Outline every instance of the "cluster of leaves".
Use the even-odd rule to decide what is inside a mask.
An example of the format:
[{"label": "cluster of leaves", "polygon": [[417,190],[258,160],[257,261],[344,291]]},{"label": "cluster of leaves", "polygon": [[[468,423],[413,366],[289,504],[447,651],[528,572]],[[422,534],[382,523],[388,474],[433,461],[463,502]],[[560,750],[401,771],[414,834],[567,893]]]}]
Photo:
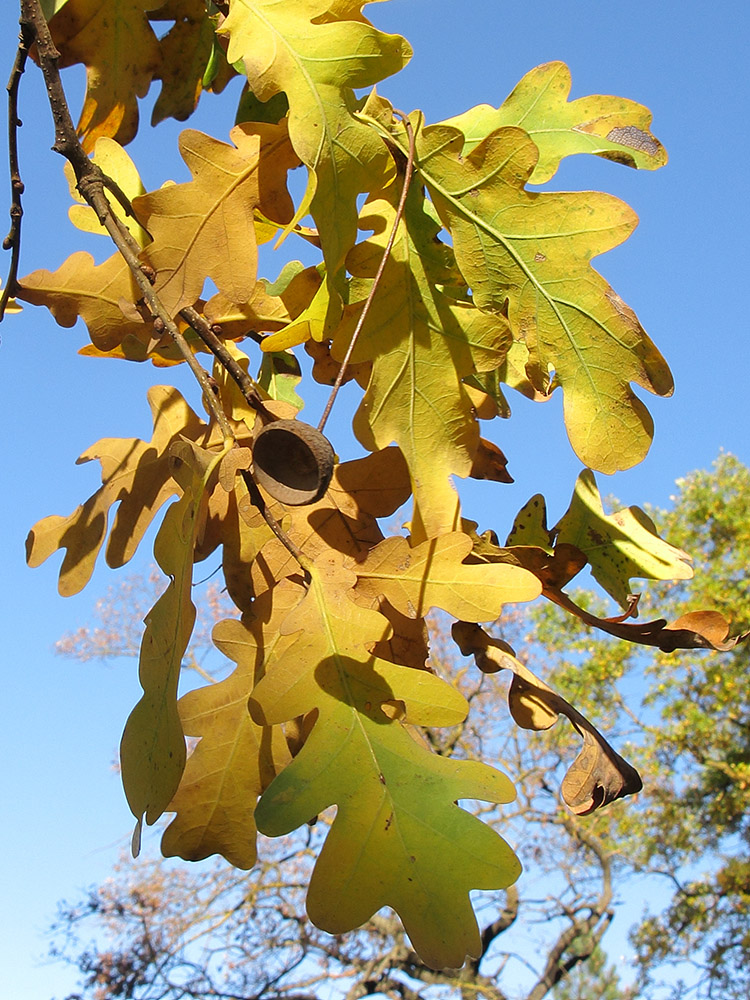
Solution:
[{"label": "cluster of leaves", "polygon": [[[672,622],[631,623],[630,578],[684,579],[691,574],[686,554],[658,538],[652,521],[636,508],[606,515],[591,470],[581,474],[568,510],[550,531],[540,496],[521,511],[505,544],[463,519],[451,476],[508,481],[505,456],[480,434],[480,421],[510,414],[504,386],[541,401],[560,388],[570,444],[589,469],[612,473],[641,461],[651,443],[652,421],[631,384],[665,396],[673,389],[669,370],[633,312],[590,265],[593,257],[621,243],[637,224],[633,211],[609,194],[528,190],[553,176],[562,157],[583,151],[650,170],[666,162],[645,107],[599,95],[569,102],[570,74],[561,62],[532,69],[499,108],[484,106],[431,126],[418,111],[405,117],[372,87],[409,61],[408,42],[377,30],[362,13],[363,0],[237,0],[214,4],[57,0],[49,26],[61,65],[85,64],[88,88],[77,131],[115,205],[103,210],[72,153],[77,188],[98,210],[75,206],[72,221],[84,228],[117,233],[126,250],[97,265],[87,253],[75,253],[55,271],[39,270],[16,283],[15,298],[46,306],[63,327],[84,320],[92,342],[86,353],[170,365],[214,346],[212,379],[203,382],[208,422],[197,416],[174,387],[152,389],[153,438],[99,440],[78,461],[100,461],[103,486],[70,515],[44,518],[28,536],[31,566],[63,549],[60,593],[75,594],[87,583],[102,546],[109,566],[124,566],[165,504],[153,551],[170,584],[146,617],[138,671],[144,693],[128,719],[121,745],[123,785],[138,826],[175,812],[163,840],[164,853],[195,860],[217,852],[242,869],[254,865],[256,830],[282,836],[335,804],[338,810],[311,877],[307,906],[312,921],[333,934],[354,928],[386,904],[394,907],[425,964],[453,968],[482,949],[468,891],[508,887],[521,865],[500,834],[456,805],[461,798],[507,803],[515,794],[507,777],[484,763],[435,754],[416,728],[459,725],[469,709],[465,697],[429,669],[425,616],[434,607],[457,619],[456,640],[483,670],[512,670],[511,711],[519,725],[543,730],[565,713],[585,743],[562,788],[571,809],[582,814],[641,787],[637,774],[589,722],[476,623],[495,621],[504,605],[545,595],[594,627],[661,648],[727,646],[728,623],[719,613],[692,614]],[[364,390],[352,427],[368,456],[336,465],[329,488],[306,505],[288,504],[260,486],[254,441],[269,424],[299,427],[299,368],[291,349],[302,344],[314,360],[313,377],[324,383],[353,376]],[[179,148],[193,179],[147,192],[122,145],[136,134],[138,98],[160,79],[154,119],[189,116],[204,89],[218,90],[237,72],[247,80],[229,142],[187,129]],[[179,671],[194,628],[193,566],[219,551],[227,590],[242,617],[218,624],[213,641],[237,665],[228,678],[178,697]],[[258,247],[278,234],[321,248],[317,267],[290,263],[272,284],[258,278]],[[561,589],[586,565],[625,613],[603,621],[578,608]],[[50,89],[55,77],[37,0],[23,1]],[[380,525],[412,496],[410,535],[385,537]],[[307,189],[296,205],[287,188],[288,172],[301,164],[307,170]],[[242,339],[258,345],[258,375],[253,379]],[[295,482],[303,473],[283,454],[275,460]],[[206,302],[201,297],[208,278],[219,291]],[[188,760],[185,736],[200,739]],[[153,24],[174,22],[159,40]]]}]

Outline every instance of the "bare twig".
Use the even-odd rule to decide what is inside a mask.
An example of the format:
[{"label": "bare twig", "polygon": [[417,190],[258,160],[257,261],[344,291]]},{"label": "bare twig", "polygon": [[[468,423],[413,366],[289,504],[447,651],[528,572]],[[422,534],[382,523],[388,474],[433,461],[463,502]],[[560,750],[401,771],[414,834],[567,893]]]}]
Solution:
[{"label": "bare twig", "polygon": [[259,488],[249,470],[242,470],[241,475],[249,493],[251,501],[258,510],[274,534],[295,559],[303,570],[307,580],[309,580],[310,570],[310,562],[301,550],[289,537],[275,518],[267,508]]},{"label": "bare twig", "polygon": [[221,429],[226,440],[233,437],[232,428],[216,397],[208,374],[198,362],[182,334],[152,288],[150,276],[138,260],[139,247],[127,228],[115,215],[105,194],[105,186],[111,187],[100,168],[87,156],[77,137],[58,70],[59,53],[54,44],[38,0],[21,0],[22,18],[20,23],[29,25],[35,34],[40,67],[44,76],[55,129],[55,141],[52,148],[66,158],[72,165],[81,195],[94,210],[101,224],[108,232],[127,264],[154,318],[155,328],[160,332],[167,331],[201,386],[207,407]]},{"label": "bare twig", "polygon": [[34,25],[22,18],[20,22],[19,42],[13,67],[7,88],[8,94],[8,138],[9,168],[11,187],[11,205],[10,209],[11,225],[10,231],[3,241],[3,248],[11,251],[11,261],[7,280],[0,294],[0,322],[4,316],[9,299],[13,295],[17,277],[20,257],[21,222],[23,214],[21,197],[25,188],[20,175],[18,152],[18,128],[23,124],[18,115],[18,92],[22,75],[24,73],[29,51],[36,37]]},{"label": "bare twig", "polygon": [[276,417],[267,409],[258,391],[255,381],[242,368],[232,356],[209,322],[193,307],[186,307],[179,313],[196,333],[233,379],[239,388],[248,404],[267,420],[272,420]]},{"label": "bare twig", "polygon": [[404,113],[394,109],[394,113],[403,120],[408,137],[409,146],[404,173],[404,179],[393,225],[378,268],[353,333],[317,429],[322,432],[344,378],[346,370],[378,288],[387,262],[390,256],[404,211],[409,188],[413,173],[415,153],[415,140],[412,126]]}]

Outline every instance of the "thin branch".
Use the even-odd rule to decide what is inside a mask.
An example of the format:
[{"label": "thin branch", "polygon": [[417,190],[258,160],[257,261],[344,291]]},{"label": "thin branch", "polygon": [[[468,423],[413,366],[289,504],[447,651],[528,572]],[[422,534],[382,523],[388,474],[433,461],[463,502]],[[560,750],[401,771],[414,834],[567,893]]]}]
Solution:
[{"label": "thin branch", "polygon": [[10,231],[3,241],[3,248],[11,251],[11,261],[7,280],[0,294],[0,322],[3,319],[7,305],[14,292],[18,271],[20,257],[21,223],[23,214],[22,197],[24,186],[20,174],[18,154],[18,128],[23,124],[18,115],[18,92],[21,78],[24,72],[30,48],[36,37],[36,31],[33,24],[22,17],[20,24],[19,41],[13,68],[7,87],[8,95],[8,139],[9,171],[11,186],[11,205],[10,209],[11,225]]},{"label": "thin branch", "polygon": [[267,420],[275,420],[275,416],[267,409],[258,391],[257,384],[232,356],[217,334],[215,329],[193,306],[183,308],[180,314],[196,333],[236,383],[247,403]]},{"label": "thin branch", "polygon": [[402,119],[408,135],[409,145],[402,188],[392,228],[378,268],[353,333],[317,429],[322,432],[344,378],[347,367],[381,281],[386,264],[390,256],[404,211],[411,180],[413,175],[415,155],[415,138],[411,123],[403,112],[394,109],[394,113]]},{"label": "thin branch", "polygon": [[219,426],[226,440],[234,438],[232,428],[217,400],[209,375],[198,362],[182,334],[154,291],[151,284],[152,275],[142,267],[138,257],[139,247],[127,228],[114,214],[105,193],[107,182],[101,169],[87,156],[77,137],[58,70],[59,53],[54,44],[38,0],[21,0],[22,22],[31,25],[35,33],[40,67],[44,76],[55,129],[55,141],[52,148],[66,158],[72,165],[81,195],[94,210],[100,222],[108,232],[127,264],[154,318],[154,325],[157,332],[167,331],[202,388],[207,407]]}]

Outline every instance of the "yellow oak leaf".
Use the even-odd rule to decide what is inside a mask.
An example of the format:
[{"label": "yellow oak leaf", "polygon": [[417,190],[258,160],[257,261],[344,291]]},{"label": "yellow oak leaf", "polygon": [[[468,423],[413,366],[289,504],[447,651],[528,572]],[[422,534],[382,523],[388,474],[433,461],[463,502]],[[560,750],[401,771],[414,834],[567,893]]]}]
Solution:
[{"label": "yellow oak leaf", "polygon": [[59,64],[61,68],[79,63],[86,65],[86,94],[78,126],[84,149],[91,151],[100,135],[112,137],[123,145],[134,139],[138,126],[138,109],[137,98],[145,96],[160,65],[159,46],[145,12],[154,5],[153,0],[68,0],[49,22],[53,40],[61,55]]},{"label": "yellow oak leaf", "polygon": [[[148,14],[151,21],[174,20],[174,24],[159,39],[160,65],[153,77],[161,81],[161,91],[155,103],[152,114],[152,124],[155,125],[169,117],[182,121],[188,118],[195,109],[203,89],[208,86],[217,93],[234,71],[226,66],[226,59],[220,46],[215,43],[214,24],[204,0],[169,0]],[[219,66],[222,70],[218,86]]]},{"label": "yellow oak leaf", "polygon": [[177,440],[170,445],[168,462],[183,494],[167,510],[154,542],[154,559],[170,581],[167,588],[146,616],[139,661],[139,680],[144,693],[128,717],[120,744],[120,761],[124,790],[139,833],[143,818],[151,825],[162,815],[174,796],[184,771],[186,756],[185,740],[177,708],[177,690],[182,661],[193,631],[196,613],[192,598],[194,552],[202,522],[209,484],[223,456],[223,452],[209,451],[187,440]]},{"label": "yellow oak leaf", "polygon": [[114,505],[118,505],[106,549],[107,564],[112,567],[122,566],[131,558],[156,513],[169,497],[182,492],[179,483],[173,478],[169,455],[171,446],[183,436],[196,440],[204,439],[208,428],[190,409],[178,391],[172,387],[156,386],[147,391],[153,418],[154,431],[150,442],[134,439],[102,439],[82,454],[77,463],[99,460],[102,468],[102,487],[67,517],[52,515],[40,521],[32,528],[27,539],[27,559],[30,566],[38,566],[58,549],[66,549],[60,572],[59,590],[63,597],[78,593],[89,581],[98,554],[107,535],[109,510]]},{"label": "yellow oak leaf", "polygon": [[145,349],[153,336],[153,325],[145,322],[133,306],[141,294],[125,261],[118,252],[99,265],[95,265],[92,255],[79,251],[69,256],[54,273],[42,268],[22,278],[18,285],[17,297],[32,304],[47,306],[60,326],[73,328],[79,316],[85,321],[93,345],[100,352],[108,352],[120,346],[126,338],[132,338]]},{"label": "yellow oak leaf", "polygon": [[[480,312],[467,297],[451,297],[448,287],[462,284],[450,248],[437,240],[438,226],[426,209],[421,189],[413,185],[407,200],[406,211],[372,305],[351,359],[355,362],[372,361],[372,371],[367,390],[352,424],[359,441],[371,451],[397,443],[409,466],[419,516],[413,519],[413,535],[421,522],[425,538],[453,530],[458,522],[458,497],[450,481],[451,474],[469,477],[480,439],[476,414],[462,379],[476,371],[491,370],[500,363],[512,339],[505,318]],[[393,206],[384,198],[369,200],[362,213],[361,226],[376,234],[349,253],[348,268],[363,281],[353,282],[352,301],[366,298],[396,214]],[[361,308],[361,302],[346,309],[343,323],[334,335],[334,357],[343,357]]]},{"label": "yellow oak leaf", "polygon": [[647,409],[630,387],[633,382],[659,395],[669,395],[674,387],[668,367],[632,311],[590,265],[591,258],[621,243],[635,227],[638,218],[626,204],[606,194],[595,192],[528,192],[524,188],[538,160],[538,151],[532,140],[519,128],[505,127],[492,133],[464,157],[462,132],[446,126],[423,128],[418,138],[418,169],[443,222],[452,234],[456,258],[477,305],[486,311],[506,311],[515,340],[523,341],[529,353],[526,374],[537,389],[548,394],[556,385],[562,385],[565,423],[573,448],[584,463],[608,474],[641,462],[650,445],[654,427]]},{"label": "yellow oak leaf", "polygon": [[253,212],[260,206],[264,215],[281,223],[291,219],[294,207],[285,186],[287,171],[299,163],[290,144],[285,125],[247,124],[234,127],[230,134],[234,147],[195,130],[185,130],[179,138],[180,153],[194,176],[190,182],[167,186],[137,198],[133,205],[139,218],[154,239],[142,252],[142,259],[156,271],[155,290],[167,310],[173,315],[186,305],[193,305],[200,296],[206,279],[211,278],[223,294],[233,303],[245,303],[251,298],[257,279],[257,248]]},{"label": "yellow oak leaf", "polygon": [[[139,174],[133,161],[121,145],[109,137],[102,136],[96,140],[91,158],[107,176],[114,181],[129,201],[146,192]],[[74,172],[70,161],[65,161],[64,170],[73,200],[78,202],[67,211],[72,223],[80,230],[110,237],[107,231],[100,222],[95,212],[85,201],[78,191]],[[149,236],[132,216],[128,214],[112,192],[107,189],[106,193],[113,212],[124,226],[129,230],[141,247],[149,241]]]},{"label": "yellow oak leaf", "polygon": [[501,126],[518,126],[528,134],[539,150],[539,157],[529,180],[535,184],[545,183],[554,175],[562,158],[571,154],[590,153],[641,169],[656,169],[668,162],[664,146],[648,131],[653,116],[647,108],[631,100],[611,96],[593,95],[568,101],[572,81],[570,71],[564,62],[554,61],[539,66],[527,73],[498,109],[482,104],[440,124],[458,127],[466,136],[462,154],[466,155],[490,133]]},{"label": "yellow oak leaf", "polygon": [[185,735],[201,739],[189,758],[176,794],[168,808],[177,814],[164,833],[161,844],[162,854],[195,861],[220,853],[235,867],[248,870],[256,861],[256,831],[254,813],[258,797],[291,758],[281,728],[258,725],[248,713],[248,699],[264,672],[266,660],[295,640],[279,635],[278,626],[305,594],[301,587],[286,581],[253,602],[253,611],[241,620],[224,620],[214,628],[213,643],[238,665],[231,675],[218,683],[190,691],[180,699],[177,706]]},{"label": "yellow oak leaf", "polygon": [[381,176],[391,162],[380,135],[357,118],[354,89],[368,87],[404,67],[412,52],[403,37],[379,32],[362,14],[362,0],[339,2],[334,9],[329,0],[300,0],[283,4],[275,0],[231,0],[229,15],[217,31],[229,39],[227,58],[232,65],[242,61],[251,91],[264,103],[283,91],[289,102],[289,132],[294,149],[309,170],[309,185],[295,218],[300,219],[310,210],[319,230],[329,276],[335,279],[356,236],[357,195],[373,188],[373,179]]},{"label": "yellow oak leaf", "polygon": [[457,618],[478,621],[489,621],[498,618],[504,603],[530,601],[541,595],[541,584],[533,574],[518,566],[498,564],[466,564],[462,562],[472,551],[472,539],[461,531],[428,540],[412,548],[406,538],[398,536],[387,538],[370,551],[366,559],[353,567],[358,577],[357,594],[375,601],[382,595],[398,610],[412,618],[423,618],[431,608],[440,608]]}]

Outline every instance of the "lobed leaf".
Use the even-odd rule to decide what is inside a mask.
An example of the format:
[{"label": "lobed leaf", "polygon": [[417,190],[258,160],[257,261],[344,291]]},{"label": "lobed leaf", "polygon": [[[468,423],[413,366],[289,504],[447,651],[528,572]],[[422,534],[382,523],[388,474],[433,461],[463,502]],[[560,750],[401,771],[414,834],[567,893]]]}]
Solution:
[{"label": "lobed leaf", "polygon": [[160,53],[156,37],[145,13],[153,6],[153,0],[68,0],[50,21],[50,29],[54,43],[60,52],[59,68],[81,63],[86,66],[86,92],[78,127],[84,149],[91,152],[99,136],[109,136],[124,145],[134,139],[138,126],[138,109],[137,98],[145,96],[160,65]]},{"label": "lobed leaf", "polygon": [[[458,517],[458,497],[450,482],[449,475],[469,476],[479,446],[480,436],[472,401],[462,380],[476,371],[492,369],[500,363],[511,340],[505,319],[480,312],[469,299],[450,296],[449,286],[461,283],[450,248],[437,240],[438,226],[428,213],[421,191],[412,186],[404,216],[365,325],[351,358],[355,362],[372,361],[372,373],[353,425],[359,441],[371,451],[396,442],[408,463],[418,510],[411,533],[431,537],[454,530]],[[364,299],[378,266],[395,216],[394,206],[383,197],[370,199],[361,217],[361,227],[374,230],[375,235],[349,253],[348,268],[364,281],[353,283],[352,300]],[[346,309],[343,323],[334,335],[333,356],[343,356],[361,307],[360,302]]]},{"label": "lobed leaf", "polygon": [[366,559],[354,568],[357,575],[357,594],[373,599],[383,596],[398,610],[412,618],[422,618],[432,608],[440,608],[455,617],[489,621],[498,618],[504,603],[530,601],[541,595],[541,584],[533,574],[518,566],[501,564],[467,565],[463,561],[472,550],[472,539],[461,531],[430,539],[412,548],[406,539],[398,536],[387,538],[370,551]]},{"label": "lobed leaf", "polygon": [[418,168],[444,224],[452,233],[457,262],[479,308],[492,312],[506,312],[515,339],[523,342],[528,350],[527,375],[535,389],[548,395],[557,384],[563,387],[565,424],[574,450],[587,465],[609,473],[631,467],[643,458],[650,445],[654,426],[647,410],[631,388],[631,381],[659,395],[672,393],[672,374],[632,311],[590,265],[591,258],[621,243],[636,225],[636,217],[627,205],[604,193],[531,193],[524,189],[539,157],[533,141],[519,128],[498,128],[464,157],[462,132],[444,125],[424,128],[418,138]]},{"label": "lobed leaf", "polygon": [[483,104],[440,124],[458,127],[465,135],[463,155],[467,155],[486,137],[500,127],[515,126],[523,129],[533,141],[540,154],[529,179],[534,184],[544,183],[554,175],[562,158],[571,154],[590,153],[640,169],[656,169],[668,162],[665,148],[648,130],[653,116],[647,108],[631,100],[609,96],[591,95],[568,102],[572,82],[570,71],[564,62],[554,61],[539,66],[527,73],[498,109]]},{"label": "lobed leaf", "polygon": [[641,509],[632,506],[608,515],[604,511],[593,473],[588,469],[579,475],[570,506],[553,530],[558,545],[567,544],[574,545],[583,552],[590,563],[593,577],[624,608],[628,606],[631,578],[636,577],[655,580],[685,580],[693,577],[689,555],[660,538],[652,521]]},{"label": "lobed leaf", "polygon": [[234,126],[230,134],[234,147],[194,130],[185,130],[179,138],[180,153],[194,176],[190,182],[167,186],[135,199],[135,213],[154,238],[140,256],[156,273],[155,290],[167,310],[173,315],[186,305],[193,305],[201,294],[206,278],[213,279],[219,290],[233,303],[244,303],[251,298],[257,279],[257,251],[254,214],[259,207],[265,216],[280,223],[288,222],[293,213],[293,205],[285,186],[287,171],[298,164],[284,125],[252,125]]},{"label": "lobed leaf", "polygon": [[145,322],[133,305],[141,296],[128,265],[120,254],[116,253],[100,265],[96,265],[92,256],[84,251],[73,252],[54,273],[44,269],[32,272],[18,283],[16,297],[33,304],[47,306],[59,325],[63,327],[73,327],[79,316],[85,321],[93,346],[100,352],[111,352],[130,337],[145,350],[153,335],[153,325]]},{"label": "lobed leaf", "polygon": [[172,445],[184,435],[195,440],[205,437],[207,429],[188,406],[178,391],[172,387],[156,386],[148,390],[148,398],[153,417],[154,432],[150,442],[134,439],[102,439],[81,455],[78,464],[98,459],[102,468],[102,487],[67,517],[52,515],[41,520],[31,530],[26,542],[27,562],[35,568],[60,548],[67,550],[60,569],[59,590],[63,597],[78,593],[89,581],[98,554],[107,535],[109,511],[114,504],[118,504],[106,550],[107,564],[114,568],[124,565],[132,556],[156,513],[169,497],[181,493],[181,485],[173,478],[169,455]]},{"label": "lobed leaf", "polygon": [[329,275],[336,277],[356,236],[357,195],[372,190],[390,163],[386,147],[376,132],[357,118],[354,89],[368,87],[403,68],[412,53],[404,38],[377,31],[362,14],[363,0],[346,0],[333,7],[330,0],[298,0],[294,3],[280,3],[276,0],[231,0],[229,15],[217,31],[228,38],[228,59],[233,65],[242,61],[251,91],[264,103],[283,91],[289,102],[289,132],[295,151],[310,171],[308,189],[295,217],[300,218],[310,211],[318,228]]},{"label": "lobed leaf", "polygon": [[517,878],[521,867],[509,847],[496,833],[456,805],[457,798],[480,798],[497,802],[510,802],[514,794],[507,777],[482,764],[436,757],[414,740],[390,710],[401,702],[403,721],[433,725],[455,724],[464,717],[467,705],[460,693],[425,670],[414,670],[366,656],[365,646],[385,630],[379,614],[354,605],[349,597],[355,577],[333,560],[316,564],[308,594],[287,619],[280,631],[297,637],[285,654],[269,665],[251,700],[251,712],[258,722],[272,725],[316,709],[318,717],[301,751],[262,795],[256,814],[259,830],[273,837],[290,831],[334,803],[339,809],[311,879],[307,907],[312,920],[330,933],[341,933],[361,924],[383,905],[394,906],[423,962],[434,967],[460,967],[466,954],[479,955],[482,943],[469,899],[470,888],[505,888]]}]

